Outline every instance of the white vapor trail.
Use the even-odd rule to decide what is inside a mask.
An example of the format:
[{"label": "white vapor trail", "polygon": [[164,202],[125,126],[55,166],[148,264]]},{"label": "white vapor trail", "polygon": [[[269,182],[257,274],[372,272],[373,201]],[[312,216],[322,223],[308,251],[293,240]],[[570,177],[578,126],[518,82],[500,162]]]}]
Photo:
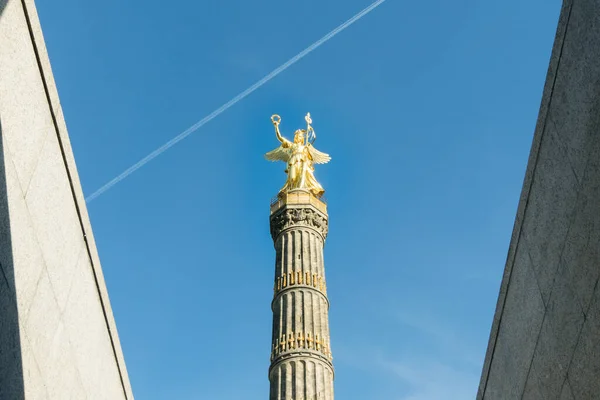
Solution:
[{"label": "white vapor trail", "polygon": [[97,190],[85,199],[88,203],[104,193],[118,183],[173,146],[228,109],[249,95],[288,68],[339,33],[357,21],[383,3],[386,0],[378,0],[373,3],[336,28],[283,64],[217,109],[172,139],[143,158],[116,177]]}]

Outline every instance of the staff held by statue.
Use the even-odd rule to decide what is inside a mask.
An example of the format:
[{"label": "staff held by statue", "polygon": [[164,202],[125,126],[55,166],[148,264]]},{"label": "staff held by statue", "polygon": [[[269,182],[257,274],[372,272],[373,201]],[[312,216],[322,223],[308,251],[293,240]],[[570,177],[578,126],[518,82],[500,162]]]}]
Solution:
[{"label": "staff held by statue", "polygon": [[316,133],[314,129],[311,125],[312,124],[312,120],[310,116],[310,113],[307,113],[306,117],[305,115],[305,120],[307,124],[306,135],[306,145],[312,145],[316,139]]}]

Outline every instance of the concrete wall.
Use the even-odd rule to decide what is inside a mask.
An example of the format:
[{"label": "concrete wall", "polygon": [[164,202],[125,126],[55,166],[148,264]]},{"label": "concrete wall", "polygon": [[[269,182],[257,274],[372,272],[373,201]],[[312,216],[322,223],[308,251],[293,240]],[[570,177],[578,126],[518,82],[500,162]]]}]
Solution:
[{"label": "concrete wall", "polygon": [[522,192],[477,398],[489,400],[536,399],[586,400],[600,398],[600,290],[598,283],[600,268],[600,0],[566,0],[563,5]]},{"label": "concrete wall", "polygon": [[33,0],[0,0],[0,273],[0,399],[18,400],[23,399],[133,399],[120,345],[66,128]]}]

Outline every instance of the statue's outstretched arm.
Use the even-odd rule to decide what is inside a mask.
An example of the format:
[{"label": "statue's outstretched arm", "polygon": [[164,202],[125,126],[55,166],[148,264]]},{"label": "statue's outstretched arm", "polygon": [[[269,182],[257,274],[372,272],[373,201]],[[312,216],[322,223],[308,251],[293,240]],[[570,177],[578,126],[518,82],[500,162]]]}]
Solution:
[{"label": "statue's outstretched arm", "polygon": [[290,144],[290,142],[282,136],[280,131],[279,129],[279,125],[281,121],[281,117],[275,114],[271,118],[271,120],[275,128],[276,135],[277,139],[281,142],[283,147],[288,147]]},{"label": "statue's outstretched arm", "polygon": [[286,141],[286,140],[281,134],[279,127],[279,123],[274,123],[276,135],[277,139],[282,143],[285,143]]}]

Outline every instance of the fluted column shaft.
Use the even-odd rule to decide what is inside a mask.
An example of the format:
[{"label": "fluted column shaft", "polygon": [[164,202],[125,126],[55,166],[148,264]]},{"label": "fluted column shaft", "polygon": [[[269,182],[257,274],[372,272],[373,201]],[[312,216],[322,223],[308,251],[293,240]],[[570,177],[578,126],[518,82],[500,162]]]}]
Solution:
[{"label": "fluted column shaft", "polygon": [[271,366],[269,371],[270,387],[270,400],[333,400],[333,372],[328,319],[329,301],[327,297],[323,253],[324,240],[327,234],[327,214],[308,204],[287,204],[271,215],[271,231],[276,251],[273,309],[273,325],[271,355]]}]

